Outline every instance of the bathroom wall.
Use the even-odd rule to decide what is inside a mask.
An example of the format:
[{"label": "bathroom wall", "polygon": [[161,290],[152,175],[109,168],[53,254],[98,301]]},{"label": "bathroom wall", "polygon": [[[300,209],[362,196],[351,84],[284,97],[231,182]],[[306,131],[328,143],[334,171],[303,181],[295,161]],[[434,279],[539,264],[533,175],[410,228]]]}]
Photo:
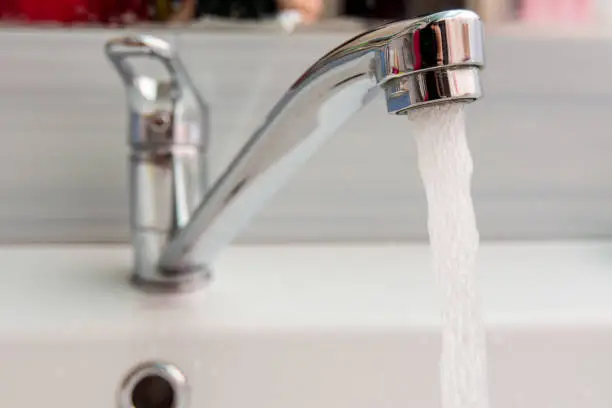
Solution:
[{"label": "bathroom wall", "polygon": [[[468,107],[469,137],[475,160],[474,194],[482,237],[488,239],[596,238],[612,236],[612,141],[609,114],[612,107],[612,38],[529,37],[497,34],[487,38],[487,65],[483,82],[486,98]],[[0,242],[117,242],[127,240],[126,116],[123,88],[102,53],[103,41],[121,32],[91,29],[84,31],[5,29],[0,37],[0,123],[3,141],[0,150]],[[389,117],[380,98],[370,105],[332,140],[275,199],[242,236],[240,241],[397,240],[426,238],[426,209],[415,161],[415,149],[408,120],[402,117]],[[282,36],[275,32],[193,32],[173,37],[197,85],[212,108],[212,169],[216,175],[283,92],[317,57],[352,34],[345,32],[313,32]]]}]

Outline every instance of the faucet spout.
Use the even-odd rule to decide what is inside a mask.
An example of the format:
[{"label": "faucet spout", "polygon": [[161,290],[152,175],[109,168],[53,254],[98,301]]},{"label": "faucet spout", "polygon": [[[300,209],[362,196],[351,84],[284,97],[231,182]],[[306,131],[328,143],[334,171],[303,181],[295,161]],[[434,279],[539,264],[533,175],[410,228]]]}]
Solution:
[{"label": "faucet spout", "polygon": [[296,81],[271,111],[262,125],[245,144],[193,211],[188,222],[169,239],[161,251],[157,264],[159,270],[169,272],[193,268],[190,253],[196,253],[202,267],[212,262],[221,249],[231,242],[266,203],[336,131],[382,90],[384,92],[388,113],[403,114],[410,110],[441,103],[474,101],[481,96],[479,71],[484,65],[482,23],[477,14],[466,10],[451,10],[408,20],[391,23],[359,35],[339,46],[321,58]]}]

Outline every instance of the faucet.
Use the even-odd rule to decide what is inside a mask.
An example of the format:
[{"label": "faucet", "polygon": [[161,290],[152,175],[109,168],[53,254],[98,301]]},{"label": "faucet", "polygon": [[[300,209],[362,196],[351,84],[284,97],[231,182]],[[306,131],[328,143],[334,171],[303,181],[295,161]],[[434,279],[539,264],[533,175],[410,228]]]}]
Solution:
[{"label": "faucet", "polygon": [[[129,112],[131,233],[135,259],[132,281],[141,289],[159,291],[176,291],[191,290],[208,281],[211,274],[209,266],[221,249],[231,242],[262,207],[320,147],[336,131],[382,91],[385,96],[387,111],[392,114],[404,114],[411,110],[442,103],[471,102],[481,97],[479,71],[484,65],[482,22],[476,13],[466,10],[451,10],[387,24],[356,36],[329,52],[311,66],[288,90],[214,183],[207,180],[208,109],[171,45],[158,38],[144,35],[116,38],[106,42],[105,51],[126,84]],[[166,81],[158,81],[145,76],[136,76],[128,59],[139,56],[157,59],[168,71],[171,77]]]}]

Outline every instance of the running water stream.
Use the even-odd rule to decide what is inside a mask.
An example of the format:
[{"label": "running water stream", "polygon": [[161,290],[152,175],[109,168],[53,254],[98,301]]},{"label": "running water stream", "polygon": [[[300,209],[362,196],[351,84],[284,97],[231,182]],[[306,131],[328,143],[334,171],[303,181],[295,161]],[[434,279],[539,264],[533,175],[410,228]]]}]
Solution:
[{"label": "running water stream", "polygon": [[428,226],[434,271],[442,303],[442,348],[440,364],[442,408],[488,408],[485,333],[481,316],[478,291],[474,265],[479,245],[479,237],[471,195],[471,182],[473,163],[465,133],[464,104],[453,103],[416,110],[408,116],[414,125],[418,152],[419,169],[425,189],[428,205]]}]

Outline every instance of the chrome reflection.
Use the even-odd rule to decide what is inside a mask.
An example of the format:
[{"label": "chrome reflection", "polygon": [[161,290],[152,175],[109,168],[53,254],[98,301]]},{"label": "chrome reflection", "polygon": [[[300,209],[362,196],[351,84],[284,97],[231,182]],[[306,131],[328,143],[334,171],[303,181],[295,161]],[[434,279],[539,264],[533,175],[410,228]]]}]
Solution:
[{"label": "chrome reflection", "polygon": [[[220,250],[230,242],[265,204],[318,149],[332,135],[383,88],[389,113],[398,114],[437,103],[470,102],[481,97],[479,70],[484,66],[482,22],[475,13],[465,10],[453,10],[389,24],[356,36],[328,53],[309,68],[290,88],[269,114],[260,128],[254,133],[215,183],[208,189],[198,163],[205,163],[205,137],[202,133],[206,109],[199,98],[194,102],[192,83],[169,45],[151,37],[126,37],[109,42],[107,53],[121,74],[129,90],[134,88],[134,82],[117,61],[123,58],[112,48],[115,43],[161,59],[178,74],[172,89],[178,96],[159,100],[153,105],[172,114],[173,126],[160,134],[145,133],[139,125],[143,120],[142,110],[134,107],[135,98],[129,99],[131,105],[132,177],[131,192],[134,245],[136,254],[135,280],[144,286],[182,288],[208,274],[206,265],[213,261]],[[197,121],[190,121],[177,114],[184,105],[184,95],[190,95]],[[195,131],[185,133],[191,124]]]}]

